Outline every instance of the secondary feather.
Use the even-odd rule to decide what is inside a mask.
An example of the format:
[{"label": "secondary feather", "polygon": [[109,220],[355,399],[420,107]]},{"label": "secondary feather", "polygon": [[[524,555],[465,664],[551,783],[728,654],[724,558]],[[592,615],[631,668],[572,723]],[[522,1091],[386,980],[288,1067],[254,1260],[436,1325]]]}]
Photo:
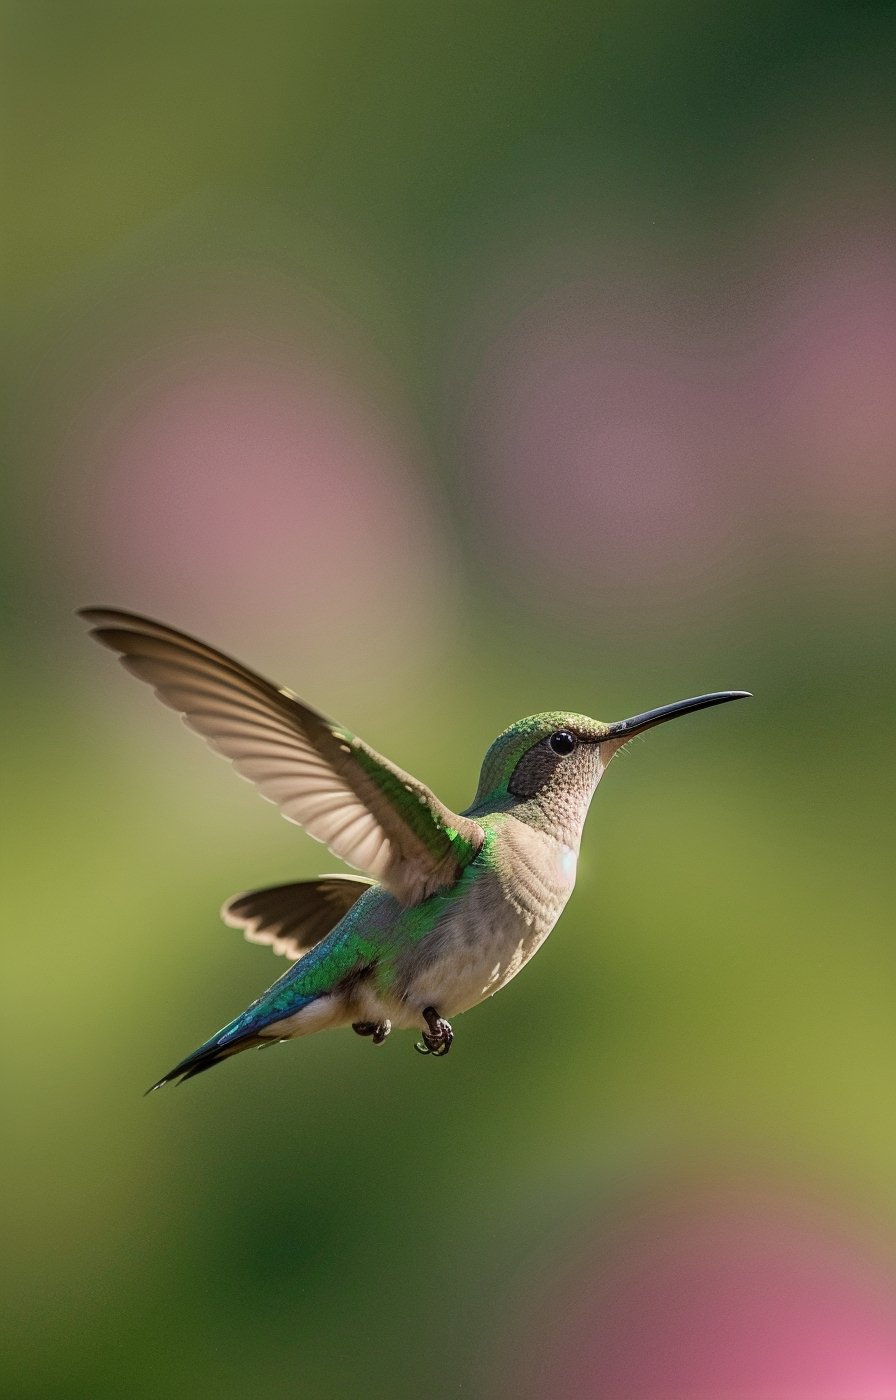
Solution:
[{"label": "secondary feather", "polygon": [[159,699],[175,710],[269,800],[276,803],[286,818],[300,825],[341,859],[384,884],[402,903],[413,904],[454,881],[479,850],[484,836],[479,823],[450,811],[428,787],[388,761],[350,731],[304,704],[294,693],[259,676],[233,658],[184,633],[136,614],[99,607],[81,611],[99,642],[116,652],[127,670],[152,686]]}]

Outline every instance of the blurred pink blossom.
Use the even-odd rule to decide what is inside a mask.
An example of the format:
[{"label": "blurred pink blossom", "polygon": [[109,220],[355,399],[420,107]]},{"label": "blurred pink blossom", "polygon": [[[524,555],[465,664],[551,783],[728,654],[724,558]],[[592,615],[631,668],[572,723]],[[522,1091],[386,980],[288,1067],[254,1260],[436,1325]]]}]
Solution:
[{"label": "blurred pink blossom", "polygon": [[448,551],[442,539],[437,509],[418,468],[424,450],[410,418],[391,403],[376,408],[365,390],[342,374],[314,365],[312,354],[266,354],[234,333],[226,350],[217,344],[186,353],[177,343],[150,370],[139,355],[97,395],[81,428],[80,461],[71,475],[64,530],[86,598],[122,604],[222,636],[222,619],[338,656],[348,643],[355,657],[376,651],[383,659],[407,652],[407,638],[451,626],[453,589]]},{"label": "blurred pink blossom", "polygon": [[542,1292],[524,1327],[519,1368],[506,1392],[530,1400],[591,1400],[604,1396],[619,1400],[889,1400],[896,1394],[896,1280],[874,1257],[867,1242],[793,1204],[719,1197],[710,1193],[672,1207],[650,1206],[584,1255],[561,1282]]},{"label": "blurred pink blossom", "polygon": [[484,515],[482,533],[507,559],[528,562],[530,551],[539,568],[616,591],[632,587],[649,591],[662,579],[685,585],[722,566],[731,548],[731,498],[738,495],[737,482],[725,477],[731,463],[719,422],[725,386],[678,363],[658,327],[611,309],[594,284],[562,287],[527,309],[492,345],[476,393],[472,422],[474,455],[481,466],[474,492]]},{"label": "blurred pink blossom", "polygon": [[798,534],[804,532],[800,516],[807,513],[812,527],[854,532],[871,540],[896,529],[896,255],[890,242],[870,229],[857,229],[800,257],[799,241],[784,252],[785,295],[768,310],[768,324],[758,359],[759,392],[768,404],[767,452],[780,463],[779,494]]},{"label": "blurred pink blossom", "polygon": [[[871,172],[854,188],[847,179],[813,196],[803,188],[784,199],[771,237],[746,228],[726,263],[673,267],[646,245],[600,253],[599,249],[540,239],[541,251],[511,270],[503,295],[475,314],[488,349],[473,376],[468,415],[473,529],[487,558],[498,558],[512,586],[575,597],[577,608],[676,614],[682,603],[712,610],[784,569],[843,585],[865,558],[873,568],[896,531],[896,253]],[[548,288],[530,300],[526,285]]]}]

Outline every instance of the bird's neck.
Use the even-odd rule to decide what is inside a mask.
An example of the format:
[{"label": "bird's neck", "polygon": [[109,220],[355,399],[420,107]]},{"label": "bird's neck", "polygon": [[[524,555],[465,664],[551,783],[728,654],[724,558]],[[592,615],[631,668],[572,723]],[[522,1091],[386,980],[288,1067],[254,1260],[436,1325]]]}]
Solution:
[{"label": "bird's neck", "polygon": [[[556,841],[558,845],[578,854],[587,809],[572,801],[544,801],[544,794],[521,801],[508,800],[504,802],[478,806],[463,814],[473,816],[485,826],[500,829],[503,817],[511,816],[522,825],[543,836]],[[497,819],[493,824],[488,818]]]},{"label": "bird's neck", "polygon": [[544,801],[537,797],[519,803],[510,810],[515,819],[577,853],[580,846],[586,811],[582,811],[576,802]]},{"label": "bird's neck", "polygon": [[574,782],[559,778],[528,797],[516,797],[506,790],[494,792],[475,803],[463,813],[481,822],[483,818],[505,814],[515,818],[519,823],[556,840],[562,846],[578,853],[585,821],[602,769],[595,772],[582,772]]}]

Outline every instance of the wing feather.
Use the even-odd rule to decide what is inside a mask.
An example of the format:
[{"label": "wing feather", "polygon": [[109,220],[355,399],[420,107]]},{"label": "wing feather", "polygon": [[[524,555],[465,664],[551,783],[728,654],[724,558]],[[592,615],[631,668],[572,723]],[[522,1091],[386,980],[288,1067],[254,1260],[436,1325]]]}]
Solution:
[{"label": "wing feather", "polygon": [[233,897],[222,908],[221,915],[225,923],[232,927],[242,928],[247,941],[271,946],[275,953],[295,961],[309,951],[335,926],[373,882],[362,877],[342,875],[324,875],[316,879],[250,891]]},{"label": "wing feather", "polygon": [[482,845],[483,832],[476,822],[449,811],[427,787],[386,760],[349,731],[305,705],[290,691],[276,686],[205,643],[152,620],[121,611],[95,608],[82,610],[97,640],[117,653],[125,669],[151,686],[161,701],[182,714],[185,723],[225,758],[290,820],[302,826],[340,858],[384,883],[401,901],[411,904],[453,881]]}]

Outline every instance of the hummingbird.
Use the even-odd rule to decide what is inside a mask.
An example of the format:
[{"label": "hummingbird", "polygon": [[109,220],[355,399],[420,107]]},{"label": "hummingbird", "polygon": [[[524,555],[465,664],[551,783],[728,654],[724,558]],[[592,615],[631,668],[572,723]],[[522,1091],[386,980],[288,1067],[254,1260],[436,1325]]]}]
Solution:
[{"label": "hummingbird", "polygon": [[486,752],[473,802],[462,814],[449,810],[428,787],[390,762],[348,729],[307,706],[298,696],[196,638],[137,614],[105,608],[81,609],[94,637],[174,710],[286,817],[363,875],[337,874],[247,891],[225,902],[220,916],[252,942],[267,945],[293,963],[258,999],[150,1087],[188,1080],[238,1052],[345,1026],[380,1046],[394,1028],[421,1031],[415,1049],[438,1059],[448,1054],[454,1038],[453,1019],[503,988],[533,956],[555,925],[573,890],[583,827],[594,792],[612,757],[635,736],[679,716],[750,695],[744,691],[709,692],[608,724],[571,711],[550,711],[521,719],[502,732]]}]

